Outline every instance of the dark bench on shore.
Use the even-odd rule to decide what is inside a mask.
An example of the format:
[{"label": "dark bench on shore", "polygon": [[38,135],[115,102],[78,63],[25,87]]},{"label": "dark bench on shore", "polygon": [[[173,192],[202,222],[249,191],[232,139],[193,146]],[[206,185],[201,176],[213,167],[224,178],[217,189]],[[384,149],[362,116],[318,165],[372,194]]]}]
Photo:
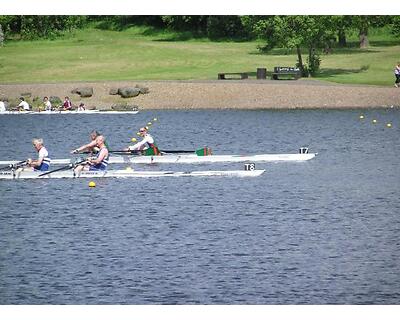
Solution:
[{"label": "dark bench on shore", "polygon": [[272,74],[272,78],[273,80],[277,80],[281,77],[286,77],[284,78],[290,77],[294,78],[296,80],[300,78],[301,77],[301,73],[299,68],[295,67],[274,67],[274,71]]},{"label": "dark bench on shore", "polygon": [[244,79],[248,79],[248,74],[246,73],[218,73],[218,80],[224,80],[235,79],[239,79],[239,78],[226,78],[226,76],[240,76],[240,79]]}]

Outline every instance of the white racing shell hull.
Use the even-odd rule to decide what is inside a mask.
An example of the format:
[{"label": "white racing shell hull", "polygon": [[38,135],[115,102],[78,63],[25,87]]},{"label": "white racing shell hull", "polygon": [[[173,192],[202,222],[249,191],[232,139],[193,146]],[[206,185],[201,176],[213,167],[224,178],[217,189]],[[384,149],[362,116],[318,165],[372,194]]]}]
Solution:
[{"label": "white racing shell hull", "polygon": [[[270,154],[248,155],[249,156],[241,155],[220,155],[198,156],[195,154],[171,154],[159,156],[134,156],[130,155],[122,156],[112,156],[108,159],[110,164],[132,164],[175,163],[189,164],[192,163],[207,163],[230,162],[271,162],[294,161],[305,161],[314,158],[316,154],[312,153],[307,153],[303,154],[297,153],[299,154]],[[51,159],[51,165],[66,165],[74,162],[74,159]],[[18,163],[20,161],[0,161],[0,165],[6,165]]]},{"label": "white racing shell hull", "polygon": [[136,114],[140,111],[136,110],[128,111],[116,111],[112,110],[108,111],[95,110],[73,111],[39,111],[10,111],[0,112],[0,115],[53,115],[68,114],[66,115],[75,114]]},{"label": "white racing shell hull", "polygon": [[122,170],[96,171],[82,171],[79,175],[75,175],[73,171],[69,170],[70,171],[60,171],[48,174],[40,177],[43,172],[24,171],[20,172],[4,171],[0,171],[0,179],[6,179],[10,180],[17,179],[41,179],[74,178],[107,178],[111,177],[118,178],[144,178],[167,177],[202,177],[212,176],[235,177],[255,177],[259,176],[265,172],[265,170],[251,170],[247,171],[243,170],[209,171],[190,171],[186,172],[166,171],[144,171]]}]

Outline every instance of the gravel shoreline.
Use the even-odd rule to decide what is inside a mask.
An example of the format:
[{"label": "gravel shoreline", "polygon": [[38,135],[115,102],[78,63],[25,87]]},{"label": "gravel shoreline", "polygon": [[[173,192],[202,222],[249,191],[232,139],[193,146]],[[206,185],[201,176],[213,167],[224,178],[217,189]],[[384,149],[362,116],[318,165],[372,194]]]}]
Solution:
[{"label": "gravel shoreline", "polygon": [[[69,82],[38,84],[0,84],[0,97],[15,98],[26,92],[30,92],[33,97],[58,96],[62,99],[66,96],[70,97],[74,105],[84,102],[86,106],[104,110],[111,109],[111,105],[119,104],[138,105],[140,110],[155,109],[250,109],[339,108],[362,108],[400,106],[400,88],[362,85],[345,85],[306,79],[299,80],[218,80],[168,81],[117,81],[95,82]],[[110,89],[137,85],[149,88],[149,93],[126,99],[109,94]],[[95,93],[89,98],[83,98],[70,92],[76,87],[93,87]]]}]

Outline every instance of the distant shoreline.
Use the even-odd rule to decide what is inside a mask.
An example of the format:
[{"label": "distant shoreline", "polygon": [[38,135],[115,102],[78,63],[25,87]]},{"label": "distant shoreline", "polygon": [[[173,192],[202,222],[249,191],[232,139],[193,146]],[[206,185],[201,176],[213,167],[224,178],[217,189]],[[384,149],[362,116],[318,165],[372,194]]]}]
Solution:
[{"label": "distant shoreline", "polygon": [[[325,82],[314,80],[302,79],[300,80],[230,80],[138,81],[73,82],[67,82],[40,84],[0,84],[0,97],[17,98],[23,93],[29,92],[34,97],[57,96],[62,99],[66,96],[70,97],[74,105],[84,102],[86,106],[103,110],[111,109],[111,105],[120,104],[136,105],[140,110],[163,109],[310,109],[319,108],[323,109],[352,108],[383,108],[400,105],[400,88],[362,85],[348,85]],[[122,98],[118,95],[109,95],[110,89],[128,86],[134,87],[136,85],[149,88],[149,93],[132,98]],[[77,87],[93,87],[94,93],[91,98],[83,98],[70,92]]]}]

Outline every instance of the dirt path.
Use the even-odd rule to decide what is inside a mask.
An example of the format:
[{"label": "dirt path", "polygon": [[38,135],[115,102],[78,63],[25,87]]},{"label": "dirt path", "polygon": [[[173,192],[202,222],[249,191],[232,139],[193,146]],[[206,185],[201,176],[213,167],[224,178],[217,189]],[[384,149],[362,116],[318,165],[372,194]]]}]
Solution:
[{"label": "dirt path", "polygon": [[[99,109],[110,109],[112,104],[122,104],[137,105],[141,110],[150,109],[191,109],[212,108],[216,109],[233,108],[245,109],[270,108],[355,108],[400,106],[400,88],[356,85],[341,85],[324,82],[303,79],[296,81],[247,80],[193,81],[120,81],[98,82],[71,82],[51,84],[0,84],[0,97],[15,98],[26,92],[30,92],[32,97],[57,96],[63,99],[67,94],[75,105],[84,102],[87,106]],[[108,94],[110,89],[125,86],[134,86],[136,85],[148,87],[150,92],[133,98],[124,99],[118,96]],[[75,88],[84,86],[93,87],[94,95],[89,98],[83,98],[70,92]]]}]

